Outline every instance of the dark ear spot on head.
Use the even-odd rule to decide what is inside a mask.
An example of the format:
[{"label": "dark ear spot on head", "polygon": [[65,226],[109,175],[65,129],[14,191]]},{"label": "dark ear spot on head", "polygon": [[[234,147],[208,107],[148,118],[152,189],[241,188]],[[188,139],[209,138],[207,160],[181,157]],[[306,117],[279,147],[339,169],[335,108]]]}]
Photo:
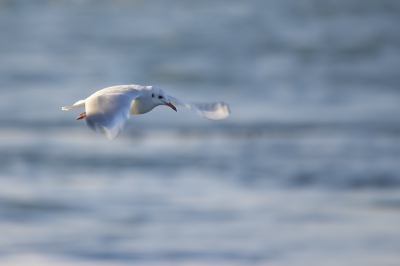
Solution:
[{"label": "dark ear spot on head", "polygon": [[154,98],[154,94],[153,92],[151,96]]}]

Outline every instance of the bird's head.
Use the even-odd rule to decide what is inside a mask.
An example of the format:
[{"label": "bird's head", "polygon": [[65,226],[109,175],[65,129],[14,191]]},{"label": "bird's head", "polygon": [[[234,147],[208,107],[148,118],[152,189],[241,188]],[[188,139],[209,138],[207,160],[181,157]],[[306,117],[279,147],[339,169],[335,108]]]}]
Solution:
[{"label": "bird's head", "polygon": [[170,102],[166,93],[161,89],[154,87],[150,90],[150,95],[153,103],[156,105],[164,105],[168,106],[174,110],[177,111],[176,107],[172,104]]}]

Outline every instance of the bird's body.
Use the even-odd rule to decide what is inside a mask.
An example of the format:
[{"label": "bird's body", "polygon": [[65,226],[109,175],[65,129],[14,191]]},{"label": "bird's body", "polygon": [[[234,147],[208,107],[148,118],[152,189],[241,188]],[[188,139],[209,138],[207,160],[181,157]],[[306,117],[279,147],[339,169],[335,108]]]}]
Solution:
[{"label": "bird's body", "polygon": [[150,111],[158,105],[166,105],[177,111],[174,105],[181,105],[191,109],[201,116],[214,120],[225,119],[229,114],[229,108],[225,103],[219,102],[211,104],[199,104],[187,103],[176,98],[168,95],[161,89],[151,86],[129,85],[120,85],[106,88],[96,92],[84,100],[80,100],[71,106],[61,107],[66,111],[76,108],[85,107],[85,112],[79,115],[77,119],[85,118],[87,124],[90,128],[103,133],[111,140],[117,137],[123,128],[130,115],[138,115],[146,113]]}]

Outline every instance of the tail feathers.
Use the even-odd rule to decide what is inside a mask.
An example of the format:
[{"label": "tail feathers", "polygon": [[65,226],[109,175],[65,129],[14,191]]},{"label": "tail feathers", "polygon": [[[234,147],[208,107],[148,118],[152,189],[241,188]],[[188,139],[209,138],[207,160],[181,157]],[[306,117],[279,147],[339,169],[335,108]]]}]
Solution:
[{"label": "tail feathers", "polygon": [[85,100],[81,100],[77,102],[74,105],[70,106],[66,106],[62,107],[62,110],[68,111],[69,110],[76,108],[84,107],[85,105]]}]

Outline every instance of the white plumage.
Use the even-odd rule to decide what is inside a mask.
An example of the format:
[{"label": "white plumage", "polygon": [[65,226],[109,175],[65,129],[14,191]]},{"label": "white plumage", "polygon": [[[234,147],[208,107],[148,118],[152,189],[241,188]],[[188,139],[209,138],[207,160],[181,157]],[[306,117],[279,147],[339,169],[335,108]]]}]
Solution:
[{"label": "white plumage", "polygon": [[73,105],[61,108],[66,111],[76,108],[85,107],[85,112],[79,115],[77,119],[85,118],[87,125],[91,128],[106,135],[110,140],[115,139],[122,130],[126,122],[129,118],[131,114],[137,115],[146,113],[150,111],[158,105],[167,105],[176,111],[175,105],[184,106],[194,111],[201,116],[213,120],[219,120],[228,117],[230,112],[228,105],[222,102],[208,103],[193,103],[185,102],[167,94],[161,89],[151,86],[129,85],[120,85],[106,88],[96,92],[84,100],[80,100]]}]

